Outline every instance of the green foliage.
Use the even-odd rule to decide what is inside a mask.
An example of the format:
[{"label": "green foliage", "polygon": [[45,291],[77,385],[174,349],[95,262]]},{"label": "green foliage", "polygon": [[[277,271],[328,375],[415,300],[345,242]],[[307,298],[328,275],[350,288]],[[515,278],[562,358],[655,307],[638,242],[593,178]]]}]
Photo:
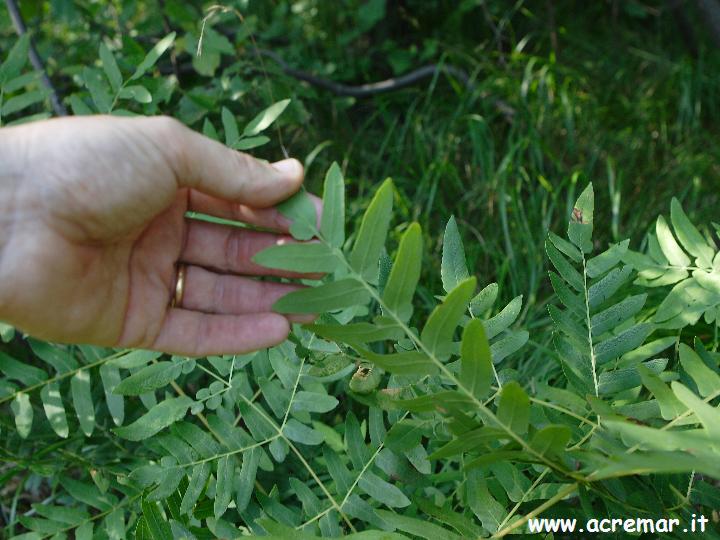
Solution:
[{"label": "green foliage", "polygon": [[720,254],[714,240],[708,235],[703,236],[687,217],[678,200],[673,198],[671,205],[671,228],[664,217],[660,216],[657,221],[654,234],[648,234],[647,253],[628,252],[626,259],[638,272],[638,283],[648,287],[657,287],[676,284],[658,307],[653,320],[663,328],[678,329],[697,323],[702,317],[706,323],[713,324],[720,316]]},{"label": "green foliage", "polygon": [[[637,20],[656,23],[660,35],[672,34],[666,9],[621,6],[618,21],[599,3],[582,18],[558,4],[557,17],[526,3],[519,9],[492,0],[440,11],[432,2],[415,5],[410,26],[384,2],[359,2],[329,10],[320,3],[249,3],[241,25],[228,10],[208,18],[190,2],[93,4],[59,1],[48,4],[54,29],[28,4],[22,9],[43,28],[34,34],[45,57],[54,38],[69,45],[48,68],[74,114],[171,114],[217,141],[276,160],[281,149],[305,158],[310,191],[323,191],[323,220],[303,192],[280,205],[296,239],[318,241],[275,246],[255,256],[256,263],[275,268],[327,274],[277,303],[278,312],[322,312],[315,324],[295,327],[288,343],[249,355],[187,359],[150,352],[48,344],[24,338],[0,323],[0,503],[6,536],[98,538],[233,538],[248,534],[274,537],[465,538],[524,532],[526,516],[540,509],[549,517],[676,517],[683,521],[718,508],[718,401],[720,395],[717,228],[687,217],[677,200],[634,252],[622,235],[633,237],[658,213],[647,193],[664,202],[675,193],[688,209],[713,210],[717,202],[712,130],[718,123],[716,59],[708,54],[695,64],[637,29]],[[445,76],[365,104],[300,84],[254,54],[254,36],[298,67],[347,82],[371,80],[428,62],[455,62],[477,76],[474,90],[465,90]],[[0,34],[9,54],[0,66],[0,121],[9,124],[47,117],[47,92],[26,62],[28,43]],[[625,43],[622,55],[596,54],[608,41]],[[562,44],[551,51],[544,33],[557,24]],[[389,38],[413,32],[421,36],[414,44]],[[595,183],[576,196],[586,177]],[[324,179],[316,170],[330,164]]]},{"label": "green foliage", "polygon": [[[74,529],[79,536],[98,526],[111,536],[130,530],[142,538],[239,536],[243,527],[255,534],[329,536],[362,531],[370,537],[454,538],[472,532],[480,536],[523,530],[523,515],[545,501],[561,513],[573,511],[567,496],[580,491],[612,506],[612,490],[653,490],[655,482],[674,482],[665,510],[681,515],[685,505],[678,497],[692,484],[720,477],[718,440],[720,381],[719,357],[696,342],[693,349],[673,336],[648,337],[664,328],[645,320],[655,311],[632,288],[632,268],[621,264],[629,252],[624,241],[594,255],[592,186],[587,186],[569,216],[568,240],[549,232],[546,248],[553,267],[549,277],[562,307],[550,306],[562,376],[548,384],[526,386],[507,361],[528,339],[528,332],[512,328],[521,311],[521,297],[495,310],[492,290],[476,295],[476,279],[468,270],[459,229],[452,218],[446,230],[442,261],[447,293],[426,316],[413,309],[422,259],[422,233],[417,222],[406,226],[386,278],[378,279],[392,213],[392,181],[381,184],[350,247],[344,243],[344,180],[336,164],[326,177],[321,226],[305,220],[297,239],[310,232],[316,240],[267,248],[256,261],[295,271],[323,271],[326,277],[277,301],[278,311],[324,313],[318,323],[296,328],[291,342],[250,355],[191,360],[142,351],[105,351],[91,347],[62,347],[34,341],[30,344],[47,369],[25,366],[8,354],[1,355],[3,398],[14,420],[4,452],[20,451],[34,437],[56,436],[76,444],[111,443],[112,451],[91,454],[90,478],[84,481],[62,475],[61,488],[77,502],[42,508],[41,518],[21,519],[22,526],[41,535]],[[633,502],[644,514],[658,511],[650,491]],[[333,389],[356,403],[342,416]],[[300,194],[287,213],[302,220],[305,205]],[[654,357],[676,343],[680,362]],[[39,395],[47,423],[33,416]],[[194,399],[181,389],[196,387]],[[89,507],[101,512],[89,517]],[[70,384],[70,397],[61,389]]]}]

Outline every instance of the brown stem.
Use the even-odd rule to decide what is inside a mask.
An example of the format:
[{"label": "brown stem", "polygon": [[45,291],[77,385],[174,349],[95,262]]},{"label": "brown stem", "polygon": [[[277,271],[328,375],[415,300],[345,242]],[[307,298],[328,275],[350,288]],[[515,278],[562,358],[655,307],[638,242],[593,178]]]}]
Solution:
[{"label": "brown stem", "polygon": [[[29,59],[34,68],[40,73],[42,84],[46,87],[50,94],[50,100],[54,111],[57,116],[67,116],[67,111],[62,103],[58,93],[52,82],[48,76],[43,63],[38,53],[33,40],[30,37],[29,54]],[[20,11],[15,0],[5,0],[13,25],[20,38],[28,32]]]}]

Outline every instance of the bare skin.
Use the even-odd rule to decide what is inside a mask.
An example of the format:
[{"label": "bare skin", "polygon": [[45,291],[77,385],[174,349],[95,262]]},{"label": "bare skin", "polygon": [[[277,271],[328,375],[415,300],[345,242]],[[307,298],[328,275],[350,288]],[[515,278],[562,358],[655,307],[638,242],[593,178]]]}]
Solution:
[{"label": "bare skin", "polygon": [[[251,277],[266,275],[299,277],[260,267],[250,260],[255,253],[279,241],[287,241],[287,222],[273,206],[296,192],[303,181],[303,167],[294,159],[270,165],[219,144],[166,117],[126,118],[96,116],[59,119],[0,129],[0,318],[35,336],[51,341],[153,349],[190,356],[244,352],[278,344],[288,336],[290,319],[271,311],[272,303],[298,285],[257,281]],[[185,219],[188,210],[240,221],[275,231],[267,233]],[[177,263],[188,265],[182,306],[169,307],[175,284]]]}]

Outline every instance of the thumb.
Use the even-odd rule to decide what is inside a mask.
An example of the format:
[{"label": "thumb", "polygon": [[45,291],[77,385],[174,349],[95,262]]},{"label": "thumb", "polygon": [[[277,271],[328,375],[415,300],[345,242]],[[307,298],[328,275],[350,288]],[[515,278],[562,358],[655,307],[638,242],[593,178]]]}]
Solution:
[{"label": "thumb", "polygon": [[155,118],[161,148],[166,147],[167,143],[171,144],[169,159],[180,187],[191,188],[219,198],[259,208],[272,206],[286,199],[298,190],[303,181],[303,166],[295,159],[287,159],[271,164],[256,159],[249,155],[229,148],[184,126],[181,122],[167,117]]}]

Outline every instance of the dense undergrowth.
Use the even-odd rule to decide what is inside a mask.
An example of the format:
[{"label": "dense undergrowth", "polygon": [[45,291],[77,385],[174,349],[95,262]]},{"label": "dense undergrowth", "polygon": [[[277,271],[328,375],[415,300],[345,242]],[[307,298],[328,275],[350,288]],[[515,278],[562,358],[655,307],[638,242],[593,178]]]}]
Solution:
[{"label": "dense undergrowth", "polygon": [[[581,14],[567,2],[392,3],[373,0],[330,10],[321,2],[238,2],[232,10],[211,10],[199,41],[207,6],[181,2],[53,2],[22,5],[58,92],[72,113],[169,114],[233,147],[274,159],[284,150],[305,160],[308,190],[323,194],[325,211],[319,231],[302,195],[283,205],[298,238],[320,237],[320,244],[274,248],[257,256],[264,265],[329,273],[318,288],[288,296],[276,308],[326,313],[315,325],[296,328],[289,342],[246,356],[189,359],[150,353],[42,343],[1,326],[0,368],[0,517],[7,537],[234,537],[245,533],[297,538],[366,532],[367,537],[467,538],[523,532],[527,515],[570,517],[676,517],[684,524],[703,513],[717,531],[720,438],[718,328],[720,321],[720,265],[717,218],[719,89],[717,50],[704,46],[690,56],[664,3],[597,3]],[[13,51],[0,69],[0,120],[5,124],[49,115],[47,92],[25,63],[27,42],[12,35],[7,14],[0,10],[0,47]],[[470,74],[470,86],[443,74],[371,99],[338,98],[289,76],[257,49],[270,49],[293,66],[338,81],[363,82],[400,74],[426,62],[449,62]]]}]

